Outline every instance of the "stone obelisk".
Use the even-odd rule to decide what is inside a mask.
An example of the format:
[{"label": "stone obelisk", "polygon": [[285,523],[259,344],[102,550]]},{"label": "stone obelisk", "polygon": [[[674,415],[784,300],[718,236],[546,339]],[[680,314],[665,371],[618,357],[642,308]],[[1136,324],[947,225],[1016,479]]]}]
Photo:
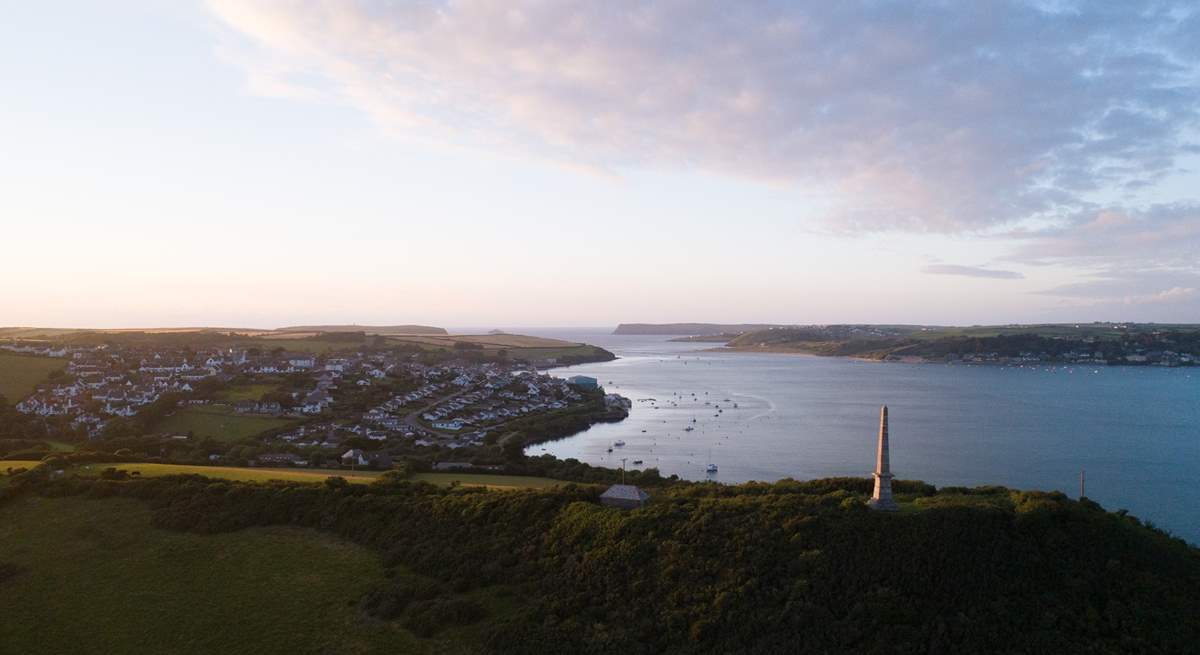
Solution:
[{"label": "stone obelisk", "polygon": [[890,470],[889,441],[888,428],[888,409],[886,405],[881,408],[881,413],[876,466],[874,473],[874,489],[872,497],[868,504],[872,509],[886,511],[895,511],[899,509],[893,499],[891,484],[893,476]]}]

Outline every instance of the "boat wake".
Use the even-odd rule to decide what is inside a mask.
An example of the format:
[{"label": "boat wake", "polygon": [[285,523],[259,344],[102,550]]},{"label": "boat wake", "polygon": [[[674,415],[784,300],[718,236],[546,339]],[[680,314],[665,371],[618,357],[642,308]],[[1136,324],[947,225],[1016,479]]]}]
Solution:
[{"label": "boat wake", "polygon": [[733,395],[749,398],[763,402],[767,407],[766,411],[757,414],[747,419],[747,422],[751,421],[770,415],[776,411],[776,405],[769,399],[764,397],[750,394],[734,392]]}]

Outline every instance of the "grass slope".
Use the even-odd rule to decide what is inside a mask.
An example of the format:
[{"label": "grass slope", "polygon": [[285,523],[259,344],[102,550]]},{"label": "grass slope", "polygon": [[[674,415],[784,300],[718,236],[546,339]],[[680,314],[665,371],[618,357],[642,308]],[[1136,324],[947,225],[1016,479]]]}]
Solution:
[{"label": "grass slope", "polygon": [[[351,483],[370,484],[383,472],[327,469],[253,468],[144,463],[88,464],[80,473],[96,472],[112,467],[131,472],[136,472],[145,477],[156,477],[170,475],[193,474],[228,480],[252,482],[263,482],[274,480],[293,482],[322,483],[330,476],[341,476]],[[527,476],[518,476],[442,472],[440,473],[416,473],[409,479],[447,487],[455,482],[464,487],[485,487],[498,490],[515,489],[547,488],[567,483],[557,480]],[[16,468],[22,466],[29,467],[41,462],[0,462],[0,472],[10,466]]]},{"label": "grass slope", "polygon": [[382,582],[385,573],[379,558],[369,550],[312,530],[279,527],[255,528],[219,535],[200,535],[155,529],[150,525],[150,509],[141,502],[125,499],[88,500],[29,497],[0,506],[0,560],[16,573],[0,584],[0,649],[7,653],[254,653],[313,653],[434,652],[433,646],[392,625],[366,619],[353,605],[369,588]]},{"label": "grass slope", "polygon": [[31,468],[40,464],[41,464],[41,461],[33,460],[0,460],[0,472],[3,472],[10,468],[16,469],[19,468]]},{"label": "grass slope", "polygon": [[36,384],[45,380],[51,372],[65,368],[66,360],[58,358],[37,357],[6,353],[0,353],[0,394],[14,404],[32,392]]},{"label": "grass slope", "polygon": [[260,401],[265,394],[272,392],[279,388],[279,384],[260,383],[256,384],[241,385],[227,388],[218,392],[215,397],[218,400],[226,402],[249,401]]},{"label": "grass slope", "polygon": [[293,419],[235,414],[229,408],[216,406],[191,406],[179,410],[164,419],[154,427],[157,431],[175,434],[187,434],[191,431],[197,437],[210,437],[223,441],[235,441],[254,436],[268,430],[284,427],[293,423]]}]

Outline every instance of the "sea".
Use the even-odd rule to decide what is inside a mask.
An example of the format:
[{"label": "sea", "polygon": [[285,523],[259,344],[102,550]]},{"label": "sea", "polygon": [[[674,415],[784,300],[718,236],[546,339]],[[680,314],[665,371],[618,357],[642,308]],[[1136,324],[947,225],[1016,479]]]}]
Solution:
[{"label": "sea", "polygon": [[[615,361],[550,369],[557,376],[585,375],[597,378],[607,391],[631,398],[634,407],[624,422],[596,425],[574,436],[528,448],[528,455],[550,454],[606,467],[658,468],[663,474],[724,483],[870,475],[873,467],[881,405],[888,405],[892,471],[898,478],[923,480],[936,485],[1002,485],[1017,489],[1058,490],[1077,498],[1082,474],[1086,495],[1110,510],[1123,509],[1197,545],[1200,537],[1200,368],[1120,367],[1073,365],[1018,366],[875,362],[805,355],[713,352],[715,344],[671,342],[669,337],[611,335],[611,329],[522,329],[518,332],[600,345],[619,356]],[[709,463],[717,466],[717,473],[705,472]]]}]

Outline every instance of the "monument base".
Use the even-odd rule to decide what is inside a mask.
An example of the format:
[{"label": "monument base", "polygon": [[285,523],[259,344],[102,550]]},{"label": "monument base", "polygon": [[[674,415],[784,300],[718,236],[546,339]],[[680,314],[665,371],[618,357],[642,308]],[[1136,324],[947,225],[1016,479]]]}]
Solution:
[{"label": "monument base", "polygon": [[890,499],[872,499],[867,502],[867,506],[871,509],[879,511],[899,511],[899,507],[895,502]]}]

